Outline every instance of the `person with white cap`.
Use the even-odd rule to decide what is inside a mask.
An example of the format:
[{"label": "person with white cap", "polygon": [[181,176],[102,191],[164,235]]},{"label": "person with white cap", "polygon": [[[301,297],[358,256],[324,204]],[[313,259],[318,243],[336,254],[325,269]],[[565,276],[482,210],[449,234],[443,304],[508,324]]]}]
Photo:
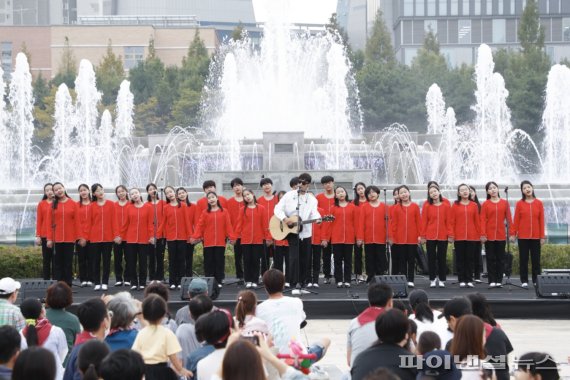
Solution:
[{"label": "person with white cap", "polygon": [[14,305],[18,296],[18,292],[21,286],[20,282],[16,281],[9,277],[0,278],[0,326],[5,325],[10,325],[14,327],[19,331],[25,327],[25,320],[19,308]]}]

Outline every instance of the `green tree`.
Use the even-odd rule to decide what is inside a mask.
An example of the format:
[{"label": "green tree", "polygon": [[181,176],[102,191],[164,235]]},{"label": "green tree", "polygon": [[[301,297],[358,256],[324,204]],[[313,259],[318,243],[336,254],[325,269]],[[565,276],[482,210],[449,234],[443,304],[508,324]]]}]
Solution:
[{"label": "green tree", "polygon": [[21,45],[21,52],[25,54],[27,58],[28,62],[28,63],[31,69],[31,64],[32,56],[28,49],[25,40]]},{"label": "green tree", "polygon": [[236,27],[232,32],[231,39],[235,41],[243,40],[244,36],[244,29],[243,25],[241,21],[240,20],[238,24]]},{"label": "green tree", "polygon": [[70,46],[69,38],[66,35],[64,41],[64,46],[56,76],[53,78],[52,83],[57,88],[61,83],[65,83],[68,87],[68,88],[73,89],[75,85],[74,81],[77,75],[77,62],[75,57],[73,51]]},{"label": "green tree", "polygon": [[365,64],[369,62],[380,62],[384,64],[393,65],[397,64],[394,51],[391,40],[391,36],[383,18],[383,14],[381,10],[378,10],[374,24],[372,29],[372,33],[366,44],[364,55],[365,57]]},{"label": "green tree", "polygon": [[527,0],[526,6],[523,12],[518,29],[518,37],[520,41],[523,53],[524,54],[535,51],[544,49],[544,42],[545,36],[544,29],[540,23],[538,5],[536,0]]},{"label": "green tree", "polygon": [[57,88],[53,86],[50,87],[47,81],[40,75],[33,84],[34,100],[34,108],[33,112],[34,118],[34,143],[46,152],[50,145],[51,140],[53,136],[53,125],[54,123],[53,116],[55,109],[55,96]]},{"label": "green tree", "polygon": [[107,106],[115,103],[121,82],[125,77],[123,63],[120,56],[115,55],[112,48],[112,43],[109,39],[106,53],[99,64],[96,69],[97,87],[103,94],[102,99],[102,103]]},{"label": "green tree", "polygon": [[163,62],[157,57],[154,47],[154,41],[152,38],[149,42],[148,54],[145,60],[140,63],[129,71],[129,79],[131,83],[131,91],[133,92],[135,104],[139,104],[147,101],[151,97],[155,95],[157,85],[164,79],[165,69]]}]

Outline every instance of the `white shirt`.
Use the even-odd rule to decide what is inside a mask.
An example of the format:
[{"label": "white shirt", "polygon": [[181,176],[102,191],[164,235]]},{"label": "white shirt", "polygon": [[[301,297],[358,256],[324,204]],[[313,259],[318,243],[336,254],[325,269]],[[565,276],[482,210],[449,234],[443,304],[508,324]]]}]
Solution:
[{"label": "white shirt", "polygon": [[223,360],[226,348],[216,349],[216,350],[204,358],[199,361],[197,365],[197,371],[198,373],[197,380],[209,380],[220,370]]},{"label": "white shirt", "polygon": [[256,316],[262,319],[267,323],[269,330],[273,337],[275,346],[279,348],[279,352],[283,354],[290,354],[289,343],[292,339],[300,342],[300,325],[306,319],[306,315],[303,309],[303,305],[301,299],[290,297],[284,297],[277,299],[268,299],[257,306],[256,311]]},{"label": "white shirt", "polygon": [[[293,215],[298,215],[302,220],[317,219],[322,217],[317,210],[318,202],[314,196],[306,192],[304,193],[300,193],[296,190],[291,190],[284,195],[274,209],[274,214],[281,220],[282,220]],[[312,235],[312,224],[305,224],[299,235],[300,239],[310,238]],[[299,204],[299,212],[297,212],[297,207]]]},{"label": "white shirt", "polygon": [[[53,353],[56,364],[56,379],[62,379],[64,374],[63,360],[64,360],[68,352],[67,340],[63,331],[60,327],[52,325],[50,332],[48,336],[44,342],[42,347]],[[23,342],[27,341],[23,334],[23,329],[20,333]]]}]

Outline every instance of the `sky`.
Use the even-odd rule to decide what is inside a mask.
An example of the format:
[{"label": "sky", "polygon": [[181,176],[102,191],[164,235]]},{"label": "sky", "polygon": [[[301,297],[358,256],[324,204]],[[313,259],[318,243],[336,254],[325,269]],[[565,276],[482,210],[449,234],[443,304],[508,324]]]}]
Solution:
[{"label": "sky", "polygon": [[337,0],[253,0],[254,11],[257,22],[265,22],[269,16],[270,8],[280,9],[289,15],[288,23],[315,24],[327,24],[333,12],[336,12]]}]

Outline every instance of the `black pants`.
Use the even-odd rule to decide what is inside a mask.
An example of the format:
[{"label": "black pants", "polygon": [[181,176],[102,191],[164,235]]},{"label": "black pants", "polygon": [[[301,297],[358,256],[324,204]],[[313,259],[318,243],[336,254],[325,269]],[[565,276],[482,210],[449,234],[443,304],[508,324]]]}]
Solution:
[{"label": "black pants", "polygon": [[322,259],[323,265],[322,265],[324,277],[327,279],[331,278],[332,262],[332,247],[333,246],[329,245],[327,247],[323,247],[322,252]]},{"label": "black pants", "polygon": [[333,244],[334,266],[334,276],[336,282],[351,283],[352,265],[352,258],[353,244]]},{"label": "black pants", "polygon": [[289,256],[287,272],[288,281],[292,286],[296,286],[298,284],[302,284],[306,277],[306,266],[307,258],[310,254],[311,244],[311,237],[299,239],[299,236],[294,234],[289,234],[287,239],[289,244]]},{"label": "black pants", "polygon": [[166,248],[166,239],[157,239],[156,244],[153,245],[149,245],[148,256],[148,269],[149,279],[152,280],[160,281],[164,280],[164,255]]},{"label": "black pants", "polygon": [[226,247],[218,246],[212,247],[203,247],[204,257],[204,269],[206,277],[214,277],[220,285],[225,277],[225,251]]},{"label": "black pants", "polygon": [[[98,243],[90,243],[89,255],[91,256],[92,260],[92,271],[91,269],[92,276],[96,285],[104,284],[108,284],[109,280],[111,260],[112,242],[102,242]],[[103,267],[101,272],[101,262],[103,263]]]},{"label": "black pants", "polygon": [[73,269],[74,243],[67,243],[55,243],[54,258],[54,278],[58,281],[65,281],[71,288],[73,277]]},{"label": "black pants", "polygon": [[93,264],[93,257],[89,254],[90,248],[89,249],[90,244],[89,242],[83,247],[76,243],[76,249],[78,261],[79,278],[80,282],[94,282],[94,277],[92,272]]},{"label": "black pants", "polygon": [[320,269],[321,253],[323,248],[320,244],[316,245],[312,244],[309,257],[307,261],[307,278],[306,283],[314,283],[318,284]]},{"label": "black pants", "polygon": [[447,255],[448,241],[427,240],[426,244],[428,260],[428,267],[429,277],[430,281],[434,281],[436,277],[441,281],[446,281],[447,267],[446,259]]},{"label": "black pants", "polygon": [[236,271],[236,276],[239,280],[244,278],[244,269],[243,263],[244,265],[243,253],[241,243],[241,239],[237,239],[235,244],[234,245],[234,259]]},{"label": "black pants", "polygon": [[54,258],[53,255],[53,248],[47,248],[47,238],[41,237],[41,241],[43,269],[43,280],[51,280],[53,274],[55,278]]},{"label": "black pants", "polygon": [[185,266],[185,259],[187,242],[183,240],[176,240],[172,241],[167,241],[168,250],[169,266],[169,285],[180,285],[181,278],[184,276]]},{"label": "black pants", "polygon": [[476,280],[480,280],[481,276],[482,268],[482,244],[480,241],[476,242],[476,246],[473,258],[473,278]]},{"label": "black pants", "polygon": [[389,258],[391,262],[391,274],[396,274],[394,275],[403,274],[401,272],[400,263],[401,259],[400,258],[400,251],[401,245],[393,244],[390,247],[390,253]]},{"label": "black pants", "polygon": [[123,260],[126,260],[126,251],[125,253],[126,246],[126,242],[121,242],[121,244],[113,244],[114,264],[115,277],[117,282],[130,281],[130,280],[124,271],[123,266]]},{"label": "black pants", "polygon": [[399,262],[400,268],[399,273],[406,275],[408,282],[414,282],[415,268],[415,258],[416,254],[417,246],[416,244],[397,244],[397,256],[399,256]]},{"label": "black pants", "polygon": [[263,244],[241,244],[241,250],[243,254],[244,272],[244,278],[243,276],[245,282],[257,283],[259,279],[260,267],[260,259],[263,254]]},{"label": "black pants", "polygon": [[193,277],[193,260],[194,248],[194,244],[186,243],[185,260],[185,267],[184,276],[187,277]]},{"label": "black pants", "polygon": [[[274,269],[278,269],[279,270],[286,275],[289,273],[288,263],[289,259],[289,246],[276,246],[274,253],[274,261],[273,265]],[[286,277],[288,282],[288,277]]]},{"label": "black pants", "polygon": [[367,277],[368,277],[367,282],[369,282],[377,275],[381,275],[385,274],[388,270],[388,261],[386,253],[386,244],[365,244],[365,265]]},{"label": "black pants", "polygon": [[[148,244],[127,243],[126,248],[126,271],[131,282],[131,285],[136,286],[145,286],[147,278],[147,256],[149,252],[153,247]],[[137,269],[137,262],[138,264],[138,272]]]},{"label": "black pants", "polygon": [[506,241],[487,241],[485,245],[488,277],[489,283],[502,283],[503,275],[504,271],[505,257],[505,249]]},{"label": "black pants", "polygon": [[454,245],[455,249],[458,279],[459,283],[472,282],[473,280],[472,276],[473,272],[472,268],[473,258],[475,254],[476,246],[476,241],[455,241]]},{"label": "black pants", "polygon": [[354,245],[354,273],[357,275],[361,275],[363,270],[362,263],[363,250],[363,246]]},{"label": "black pants", "polygon": [[265,244],[263,244],[263,251],[260,258],[261,266],[261,275],[263,275],[271,266],[271,258],[273,255],[274,249],[274,245],[268,246]]},{"label": "black pants", "polygon": [[541,252],[541,245],[539,239],[519,239],[518,241],[520,260],[520,275],[521,283],[528,283],[528,268],[529,254],[530,254],[532,269],[532,278],[533,284],[537,284],[537,277],[541,272],[541,264],[540,260]]}]

